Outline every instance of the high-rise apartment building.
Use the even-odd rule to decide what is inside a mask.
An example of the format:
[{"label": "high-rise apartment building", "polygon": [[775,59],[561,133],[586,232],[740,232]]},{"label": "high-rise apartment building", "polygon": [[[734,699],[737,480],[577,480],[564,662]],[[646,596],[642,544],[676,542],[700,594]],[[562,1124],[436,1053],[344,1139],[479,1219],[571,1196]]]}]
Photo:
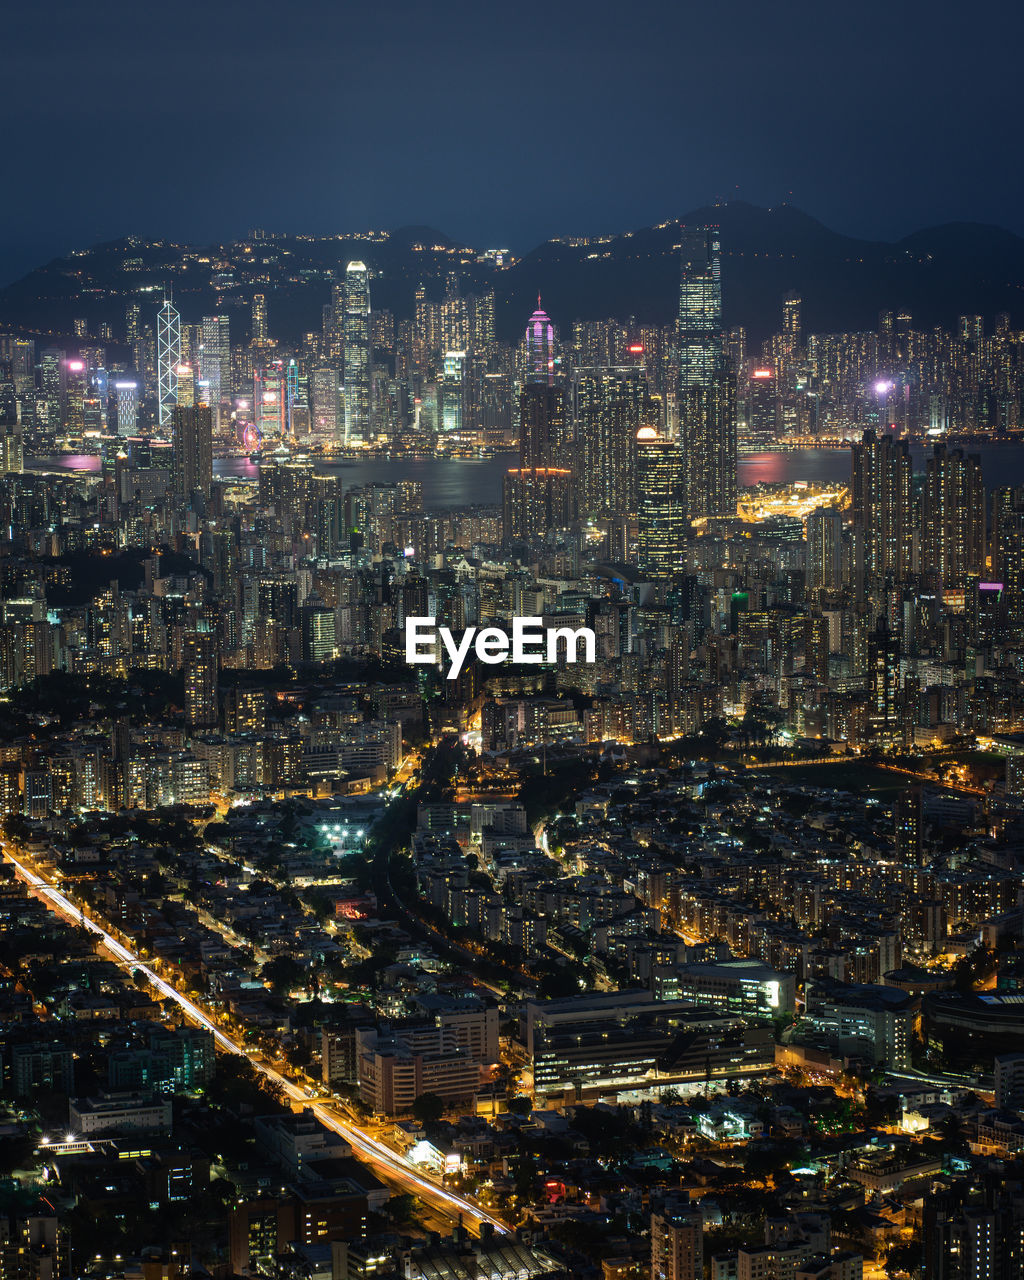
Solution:
[{"label": "high-rise apartment building", "polygon": [[842,587],[842,543],[843,521],[841,512],[833,508],[819,508],[808,515],[806,526],[807,551],[806,556],[806,585],[808,591],[836,591]]},{"label": "high-rise apartment building", "polygon": [[208,728],[216,726],[218,722],[217,686],[218,682],[218,649],[216,637],[212,632],[190,631],[185,635],[183,647],[183,665],[185,685],[186,720],[191,728]]},{"label": "high-rise apartment building", "polygon": [[658,402],[650,395],[643,366],[579,367],[572,372],[571,394],[574,450],[581,510],[589,514],[618,515],[636,512],[638,503],[636,467],[637,433],[643,427],[658,428],[660,414]]},{"label": "high-rise apartment building", "polygon": [[670,1204],[651,1215],[651,1280],[701,1280],[704,1275],[703,1236],[703,1221],[699,1208]]},{"label": "high-rise apartment building", "polygon": [[520,465],[524,468],[549,467],[560,461],[561,447],[565,441],[566,431],[564,396],[561,388],[543,383],[528,383],[520,392]]},{"label": "high-rise apartment building", "polygon": [[683,457],[678,442],[660,435],[652,427],[640,428],[636,438],[639,548],[638,560],[641,571],[654,577],[668,577],[683,570],[687,534],[689,529],[684,502],[685,470]]},{"label": "high-rise apartment building", "polygon": [[965,455],[961,449],[950,449],[940,442],[927,459],[921,510],[921,566],[923,571],[939,574],[944,590],[961,589],[980,577],[985,564],[985,524],[986,498],[979,455]]},{"label": "high-rise apartment building", "polygon": [[898,582],[910,572],[914,525],[914,511],[912,497],[912,460],[906,443],[868,429],[852,452],[852,511],[863,590],[870,595],[877,593],[888,578]]}]

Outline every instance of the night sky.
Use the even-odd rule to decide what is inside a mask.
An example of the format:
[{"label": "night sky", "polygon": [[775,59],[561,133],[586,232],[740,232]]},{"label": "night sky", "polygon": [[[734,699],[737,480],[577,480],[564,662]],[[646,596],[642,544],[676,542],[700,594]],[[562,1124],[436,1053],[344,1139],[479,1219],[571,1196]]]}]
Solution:
[{"label": "night sky", "polygon": [[4,110],[0,282],[71,248],[132,233],[199,242],[237,237],[251,227],[320,233],[424,223],[475,244],[524,250],[550,235],[623,230],[670,218],[721,197],[772,205],[787,200],[843,232],[888,238],[956,218],[994,222],[1024,233],[1018,114],[1021,7],[1004,0],[965,6],[909,0],[703,4],[553,0],[510,4],[319,0],[240,4],[106,0],[94,5],[58,3],[5,5],[0,41]]}]

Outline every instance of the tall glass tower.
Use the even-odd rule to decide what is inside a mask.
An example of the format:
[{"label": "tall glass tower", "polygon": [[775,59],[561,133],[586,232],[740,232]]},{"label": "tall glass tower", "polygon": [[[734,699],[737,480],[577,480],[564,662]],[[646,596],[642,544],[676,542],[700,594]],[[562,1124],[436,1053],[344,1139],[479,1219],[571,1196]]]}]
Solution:
[{"label": "tall glass tower", "polygon": [[344,342],[345,443],[359,443],[368,441],[371,436],[370,308],[369,275],[367,268],[361,261],[348,262],[346,270]]},{"label": "tall glass tower", "polygon": [[178,398],[178,380],[177,369],[181,361],[181,333],[180,316],[168,296],[157,314],[156,336],[158,389],[158,422],[161,427],[169,427]]},{"label": "tall glass tower", "polygon": [[723,347],[723,334],[720,265],[720,243],[717,229],[708,227],[682,228],[680,302],[677,328],[681,387],[706,384],[717,372]]},{"label": "tall glass tower", "polygon": [[202,323],[202,343],[200,361],[200,374],[202,379],[208,383],[209,404],[216,409],[222,401],[230,399],[231,381],[229,318],[225,315],[203,316]]},{"label": "tall glass tower", "polygon": [[685,460],[687,517],[691,520],[717,515],[735,515],[737,479],[735,389],[723,339],[719,236],[715,227],[682,228],[680,302],[677,329],[680,435]]},{"label": "tall glass tower", "polygon": [[540,308],[540,299],[538,295],[538,308],[529,319],[526,332],[526,352],[527,360],[526,381],[531,384],[554,385],[556,362],[554,326],[547,314]]}]

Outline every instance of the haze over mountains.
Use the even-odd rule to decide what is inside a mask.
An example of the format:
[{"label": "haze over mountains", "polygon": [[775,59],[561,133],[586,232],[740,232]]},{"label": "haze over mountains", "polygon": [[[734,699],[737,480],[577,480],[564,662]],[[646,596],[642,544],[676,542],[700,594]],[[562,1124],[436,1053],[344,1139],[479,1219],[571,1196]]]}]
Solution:
[{"label": "haze over mountains", "polygon": [[[414,290],[422,281],[433,294],[442,291],[450,271],[457,270],[464,293],[494,284],[498,337],[515,340],[541,292],[545,309],[565,333],[574,319],[634,318],[664,324],[674,321],[678,296],[678,230],[680,223],[717,223],[721,230],[725,323],[744,326],[755,343],[778,328],[782,295],[794,289],[803,297],[805,330],[822,332],[876,328],[879,310],[908,310],[917,329],[954,326],[957,315],[1009,313],[1015,326],[1024,322],[1024,238],[998,227],[974,223],[953,223],[918,231],[896,242],[867,241],[840,234],[790,205],[768,209],[736,202],[692,210],[677,221],[611,236],[576,237],[542,243],[503,271],[478,262],[473,252],[430,228],[404,227],[381,238],[276,236],[248,254],[244,242],[205,248],[136,239],[113,242],[53,260],[0,291],[0,326],[68,335],[75,317],[87,318],[91,333],[105,319],[120,333],[129,300],[157,307],[160,287],[170,284],[184,320],[191,323],[218,307],[227,309],[240,335],[248,330],[251,293],[266,293],[273,336],[287,342],[321,326],[321,309],[348,259],[361,258],[374,269],[373,304],[391,309],[400,318],[412,313]],[[218,277],[217,263],[230,265]]]}]

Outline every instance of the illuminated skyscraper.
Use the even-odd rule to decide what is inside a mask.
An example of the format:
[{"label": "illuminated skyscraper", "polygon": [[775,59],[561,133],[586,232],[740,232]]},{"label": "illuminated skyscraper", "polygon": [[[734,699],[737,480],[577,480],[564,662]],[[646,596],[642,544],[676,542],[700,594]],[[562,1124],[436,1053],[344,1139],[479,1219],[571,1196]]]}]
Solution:
[{"label": "illuminated skyscraper", "polygon": [[187,724],[192,728],[212,728],[218,724],[218,702],[217,695],[218,673],[218,652],[216,636],[208,632],[190,631],[184,636],[183,659]]},{"label": "illuminated skyscraper", "polygon": [[776,443],[781,421],[781,415],[777,381],[773,368],[758,367],[753,369],[746,387],[744,423],[739,433],[738,446],[742,451],[751,452],[772,448]]},{"label": "illuminated skyscraper", "polygon": [[863,590],[876,598],[887,577],[899,582],[910,572],[914,525],[912,493],[912,462],[907,443],[894,441],[889,435],[879,436],[869,428],[852,451],[852,512],[855,535],[859,541],[859,557]]},{"label": "illuminated skyscraper", "polygon": [[466,365],[466,354],[464,350],[454,351],[450,350],[445,353],[441,394],[441,430],[446,433],[461,431],[463,426],[464,384]]},{"label": "illuminated skyscraper", "polygon": [[520,464],[524,468],[550,467],[560,460],[560,447],[564,443],[566,427],[562,388],[542,383],[528,383],[520,392]]},{"label": "illuminated skyscraper", "polygon": [[328,364],[315,365],[309,375],[309,389],[312,433],[316,438],[333,447],[341,443],[340,430],[342,422],[339,374],[335,366]]},{"label": "illuminated skyscraper", "polygon": [[683,571],[688,524],[684,496],[686,478],[683,458],[678,442],[660,435],[653,427],[643,427],[636,436],[639,549],[638,561],[641,571],[654,577],[667,577]]},{"label": "illuminated skyscraper", "polygon": [[346,269],[344,343],[345,434],[346,444],[367,442],[371,437],[370,314],[369,273],[364,263],[353,260]]},{"label": "illuminated skyscraper", "polygon": [[268,319],[266,297],[262,293],[258,293],[253,296],[252,307],[251,346],[262,348],[269,345]]},{"label": "illuminated skyscraper", "polygon": [[679,394],[680,435],[686,466],[686,506],[690,520],[716,515],[736,515],[736,425],[734,381],[727,361],[723,339],[719,241],[717,228],[702,227],[682,229],[680,302],[677,329],[680,389]]},{"label": "illuminated skyscraper", "polygon": [[197,402],[197,386],[194,366],[183,361],[176,367],[177,385],[177,407],[191,407]]},{"label": "illuminated skyscraper", "polygon": [[65,378],[65,401],[64,424],[67,437],[80,440],[85,429],[84,412],[84,403],[88,388],[88,373],[86,363],[80,359],[69,359],[64,362]]},{"label": "illuminated skyscraper", "polygon": [[819,508],[808,515],[806,529],[807,552],[806,557],[806,585],[809,592],[824,590],[831,591],[840,589],[842,585],[842,513],[835,508]]},{"label": "illuminated skyscraper", "polygon": [[181,334],[180,315],[166,296],[157,316],[156,341],[158,396],[158,423],[161,428],[168,428],[177,400],[177,368],[181,361]]},{"label": "illuminated skyscraper", "polygon": [[208,402],[215,409],[230,398],[231,387],[230,337],[228,316],[223,315],[203,316],[202,325],[202,340],[200,366],[200,377],[208,386]]},{"label": "illuminated skyscraper", "polygon": [[707,385],[718,373],[723,345],[723,330],[720,267],[720,248],[718,230],[710,227],[682,228],[680,299],[677,330],[681,385],[685,387]]},{"label": "illuminated skyscraper", "polygon": [[552,467],[510,468],[504,477],[503,488],[503,508],[505,539],[530,541],[542,537],[550,530],[566,528],[574,517],[572,472],[568,469]]},{"label": "illuminated skyscraper", "polygon": [[285,435],[287,424],[287,386],[283,363],[279,360],[254,370],[254,420],[259,438],[265,442],[277,442]]},{"label": "illuminated skyscraper", "polygon": [[993,579],[1003,585],[1009,619],[1013,625],[1019,625],[1024,613],[1024,487],[1002,487],[995,490],[992,495],[990,546]]},{"label": "illuminated skyscraper", "polygon": [[938,572],[944,589],[962,589],[973,579],[980,578],[985,562],[985,517],[986,497],[979,455],[965,455],[961,449],[950,449],[940,442],[927,459],[922,505],[921,538],[921,568],[923,572]]},{"label": "illuminated skyscraper", "polygon": [[637,433],[642,427],[658,428],[661,408],[650,394],[643,366],[638,366],[585,367],[574,369],[571,390],[574,447],[581,509],[588,514],[628,514],[637,511],[636,457]]},{"label": "illuminated skyscraper", "polygon": [[175,495],[187,504],[196,493],[209,499],[212,483],[212,418],[210,406],[205,405],[177,406],[172,417],[173,477]]},{"label": "illuminated skyscraper", "polygon": [[884,620],[880,618],[876,630],[868,639],[868,729],[872,740],[885,744],[896,741],[899,729],[900,649],[898,639],[888,630]]},{"label": "illuminated skyscraper", "polygon": [[526,331],[526,380],[528,384],[554,385],[556,368],[556,344],[554,327],[549,317],[540,307],[540,298],[538,295],[538,308],[530,317]]},{"label": "illuminated skyscraper", "polygon": [[125,437],[134,435],[137,428],[138,394],[138,383],[134,380],[125,380],[114,383],[116,395],[117,430],[119,436]]},{"label": "illuminated skyscraper", "polygon": [[56,348],[46,348],[40,354],[40,365],[41,415],[44,419],[47,431],[52,436],[59,432],[63,420],[65,408],[65,364],[63,352]]}]

